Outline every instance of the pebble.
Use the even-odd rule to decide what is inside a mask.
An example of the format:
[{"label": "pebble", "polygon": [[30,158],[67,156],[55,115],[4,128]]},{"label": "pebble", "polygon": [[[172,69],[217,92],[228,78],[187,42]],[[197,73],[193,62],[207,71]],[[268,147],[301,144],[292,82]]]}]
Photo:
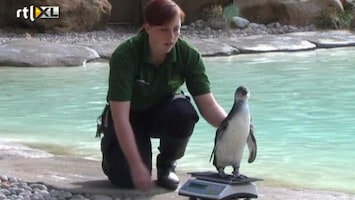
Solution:
[{"label": "pebble", "polygon": [[22,181],[15,177],[9,177],[5,175],[0,175],[0,200],[113,200],[113,197],[104,195],[90,194],[79,194],[64,190],[60,189],[53,188],[42,183],[30,183]]},{"label": "pebble", "polygon": [[[138,28],[133,26],[125,25],[109,25],[105,30],[85,32],[52,33],[10,32],[0,29],[0,44],[16,40],[31,40],[58,43],[65,43],[70,44],[90,42],[91,43],[109,41],[119,42],[124,40],[138,32]],[[293,32],[315,31],[316,27],[312,25],[310,26],[302,26],[282,25],[279,23],[262,24],[250,23],[243,28],[228,27],[221,29],[214,29],[209,26],[208,22],[201,20],[197,20],[197,21],[188,25],[183,25],[181,28],[181,37],[189,39],[200,39],[223,38],[230,38],[254,35],[267,34],[279,34]]]}]

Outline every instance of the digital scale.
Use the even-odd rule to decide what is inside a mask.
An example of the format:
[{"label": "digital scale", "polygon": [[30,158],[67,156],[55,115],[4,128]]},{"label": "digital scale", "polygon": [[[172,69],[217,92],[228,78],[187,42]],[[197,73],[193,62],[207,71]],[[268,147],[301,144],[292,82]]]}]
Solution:
[{"label": "digital scale", "polygon": [[248,199],[257,198],[258,196],[256,184],[253,182],[258,181],[262,181],[262,179],[254,178],[250,177],[236,178],[230,175],[222,179],[217,172],[195,172],[190,175],[195,178],[192,178],[186,181],[181,187],[178,192],[179,195],[187,196],[190,197],[190,200],[204,199],[211,200],[224,200],[237,199],[241,198]]}]

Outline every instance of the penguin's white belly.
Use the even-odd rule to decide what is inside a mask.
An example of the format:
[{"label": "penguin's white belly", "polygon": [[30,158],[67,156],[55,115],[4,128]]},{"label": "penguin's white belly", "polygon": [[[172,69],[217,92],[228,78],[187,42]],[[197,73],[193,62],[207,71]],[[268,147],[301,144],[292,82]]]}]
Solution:
[{"label": "penguin's white belly", "polygon": [[250,117],[249,113],[241,113],[235,116],[230,120],[226,129],[220,139],[218,140],[215,153],[217,166],[221,167],[230,166],[239,166],[241,160],[243,155],[243,152],[250,129]]}]

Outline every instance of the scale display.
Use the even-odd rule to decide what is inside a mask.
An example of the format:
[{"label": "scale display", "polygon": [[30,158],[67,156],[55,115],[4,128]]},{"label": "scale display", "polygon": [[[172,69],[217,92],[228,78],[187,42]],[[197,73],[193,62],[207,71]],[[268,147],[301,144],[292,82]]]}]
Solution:
[{"label": "scale display", "polygon": [[210,195],[216,196],[220,195],[226,188],[227,186],[222,184],[218,184],[200,180],[195,180],[193,181],[189,181],[183,186],[182,190],[188,191],[192,193],[196,193],[207,196],[212,196]]},{"label": "scale display", "polygon": [[216,173],[206,172],[202,173],[191,173],[194,178],[188,179],[181,187],[178,192],[180,196],[181,195],[190,197],[190,199],[200,199],[221,200],[225,200],[243,198],[249,199],[252,198],[257,198],[257,188],[254,181],[259,181],[263,179],[251,178],[247,178],[242,180],[230,179],[227,178],[223,179],[219,177]]},{"label": "scale display", "polygon": [[213,182],[204,180],[196,179],[189,179],[179,190],[179,195],[187,196],[197,198],[207,199],[220,200],[224,200],[236,198],[257,198],[257,191],[255,183],[249,183],[234,185]]}]

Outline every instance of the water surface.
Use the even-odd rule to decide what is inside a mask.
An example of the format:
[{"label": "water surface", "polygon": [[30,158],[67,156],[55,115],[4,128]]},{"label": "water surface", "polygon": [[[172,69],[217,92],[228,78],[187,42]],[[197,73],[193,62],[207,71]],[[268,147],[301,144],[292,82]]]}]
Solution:
[{"label": "water surface", "polygon": [[[339,48],[335,49],[320,49],[313,51],[286,53],[272,53],[241,55],[229,57],[205,58],[207,69],[216,98],[228,113],[232,105],[234,90],[240,85],[247,85],[251,90],[250,105],[256,130],[256,136],[258,144],[258,153],[256,161],[251,164],[246,163],[247,149],[240,171],[247,175],[260,177],[266,180],[260,184],[321,189],[350,192],[354,192],[355,184],[355,173],[353,169],[355,165],[355,129],[353,125],[355,113],[355,106],[353,102],[355,98],[355,48]],[[0,67],[0,128],[1,140],[10,139],[57,154],[72,155],[93,159],[100,159],[99,140],[94,137],[96,129],[96,118],[105,103],[107,87],[108,63],[90,63],[85,66],[62,68],[24,68]],[[209,158],[213,145],[215,128],[211,127],[201,118],[196,128],[184,158],[180,160],[178,170],[187,171],[214,170]],[[157,141],[153,141],[155,149]]]}]

